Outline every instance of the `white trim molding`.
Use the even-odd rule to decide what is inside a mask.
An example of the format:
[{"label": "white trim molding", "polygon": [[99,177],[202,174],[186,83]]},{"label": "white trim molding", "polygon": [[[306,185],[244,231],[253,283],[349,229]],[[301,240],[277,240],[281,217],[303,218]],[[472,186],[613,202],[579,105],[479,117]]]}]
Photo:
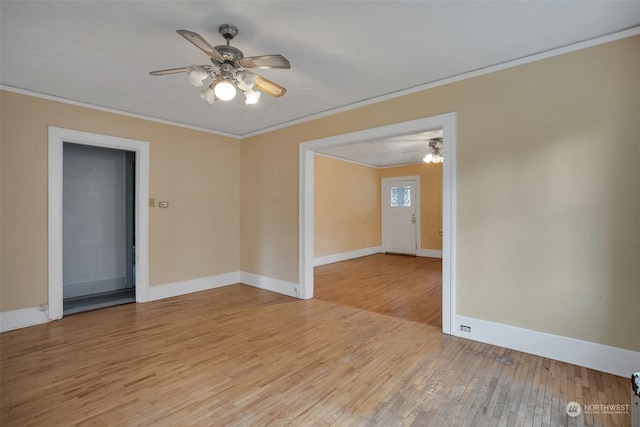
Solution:
[{"label": "white trim molding", "polygon": [[4,90],[15,93],[66,104],[124,116],[164,124],[202,132],[236,139],[242,139],[241,135],[218,131],[212,129],[173,121],[117,109],[74,100],[57,96],[21,88],[0,84],[0,90]]},{"label": "white trim molding", "polygon": [[377,246],[346,252],[340,253],[319,257],[314,258],[313,263],[314,267],[317,266],[325,265],[334,263],[363,257],[375,254],[382,253],[382,246]]},{"label": "white trim molding", "polygon": [[240,283],[252,286],[261,289],[297,298],[300,298],[299,291],[299,285],[295,283],[254,274],[253,273],[241,272],[240,275]]},{"label": "white trim molding", "polygon": [[46,323],[50,321],[47,317],[46,313],[39,307],[32,307],[34,308],[29,308],[7,311],[0,313],[0,332],[4,332],[36,325]]},{"label": "white trim molding", "polygon": [[[328,255],[320,257],[315,257],[313,260],[313,266],[315,267],[334,263],[359,258],[376,254],[384,253],[382,246],[376,246],[352,251]],[[420,257],[437,258],[442,259],[442,250],[418,248],[416,256]]]},{"label": "white trim molding", "polygon": [[143,302],[147,301],[148,279],[148,221],[149,177],[149,142],[49,126],[48,131],[48,268],[48,294],[49,318],[53,320],[60,319],[63,315],[63,207],[62,199],[63,187],[63,143],[70,143],[95,146],[106,148],[133,151],[136,157],[135,220],[136,259],[135,263],[136,273],[136,302]]},{"label": "white trim molding", "polygon": [[[515,350],[612,374],[627,378],[640,368],[640,352],[633,351],[586,341],[551,334],[464,316],[457,316],[455,328],[453,335],[460,337]],[[463,326],[469,327],[471,331],[467,332],[460,331]]]},{"label": "white trim molding", "polygon": [[442,259],[443,257],[443,250],[427,249],[419,248],[417,251],[417,256],[424,257],[434,258],[438,258]]},{"label": "white trim molding", "polygon": [[199,278],[148,287],[148,301],[154,301],[164,299],[196,292],[208,290],[230,285],[240,283],[240,271]]},{"label": "white trim molding", "polygon": [[12,92],[54,101],[151,121],[237,139],[247,138],[259,135],[326,117],[388,100],[472,78],[507,69],[599,45],[634,36],[640,34],[640,25],[614,33],[524,57],[464,73],[447,77],[437,80],[380,96],[371,98],[340,107],[332,108],[325,111],[242,134],[224,132],[208,128],[181,123],[108,107],[105,107],[21,88],[0,84],[0,89]]},{"label": "white trim molding", "polygon": [[335,262],[346,261],[352,259],[360,258],[371,255],[378,254],[382,253],[382,246],[373,246],[373,247],[361,249],[358,249],[354,251],[344,252],[337,254],[326,255],[321,257],[313,258],[313,266],[317,267],[321,265],[333,264]]},{"label": "white trim molding", "polygon": [[[320,257],[315,257],[313,260],[313,266],[315,267],[334,263],[359,258],[376,254],[384,253],[382,246],[376,246],[352,251],[328,255]],[[437,258],[442,259],[442,250],[428,249],[418,248],[416,256],[420,257]]]},{"label": "white trim molding", "polygon": [[443,262],[442,285],[442,330],[449,335],[455,322],[456,308],[456,239],[457,151],[456,112],[418,119],[304,142],[299,145],[299,281],[300,287],[299,298],[306,299],[313,297],[314,287],[313,283],[314,201],[314,151],[323,148],[341,146],[364,141],[401,136],[442,129],[444,158],[443,167],[443,243],[442,256]]},{"label": "white trim molding", "polygon": [[314,120],[378,103],[453,83],[527,64],[565,54],[634,36],[640,34],[640,26],[636,26],[629,29],[562,47],[524,57],[471,71],[451,76],[398,91],[335,108],[276,125],[268,127],[241,135],[242,139],[289,127]]}]

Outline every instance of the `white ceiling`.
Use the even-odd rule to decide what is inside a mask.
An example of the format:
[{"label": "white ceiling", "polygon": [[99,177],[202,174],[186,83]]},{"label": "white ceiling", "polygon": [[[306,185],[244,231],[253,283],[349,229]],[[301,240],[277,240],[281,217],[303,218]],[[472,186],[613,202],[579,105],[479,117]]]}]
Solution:
[{"label": "white ceiling", "polygon": [[[450,77],[623,30],[640,25],[640,2],[595,1],[591,2],[555,1],[493,2],[359,1],[266,1],[1,1],[0,83],[7,88],[15,88],[240,137],[249,135]],[[188,29],[199,33],[213,45],[223,44],[216,28],[225,22],[239,27],[239,36],[231,43],[249,56],[279,53],[291,60],[291,70],[265,70],[259,74],[286,87],[288,91],[284,97],[275,99],[264,94],[257,105],[247,106],[240,95],[233,101],[208,104],[200,99],[198,89],[191,86],[182,75],[151,77],[148,73],[153,70],[209,63],[206,56],[176,33],[175,29]]]},{"label": "white ceiling", "polygon": [[422,159],[426,153],[431,151],[428,147],[428,142],[433,138],[442,138],[443,134],[441,129],[417,134],[381,139],[373,140],[326,148],[322,148],[315,150],[318,153],[345,160],[357,162],[376,167],[384,167],[422,163]]}]

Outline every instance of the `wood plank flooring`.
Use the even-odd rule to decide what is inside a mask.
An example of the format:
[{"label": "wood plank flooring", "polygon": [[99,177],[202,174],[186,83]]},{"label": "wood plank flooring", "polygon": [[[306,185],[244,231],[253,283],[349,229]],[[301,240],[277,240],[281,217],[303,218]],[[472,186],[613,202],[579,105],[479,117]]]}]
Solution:
[{"label": "wood plank flooring", "polygon": [[442,264],[441,259],[398,255],[377,254],[369,256],[317,267],[314,270],[314,298],[426,324],[442,328]]},{"label": "wood plank flooring", "polygon": [[130,304],[69,316],[55,322],[0,334],[0,424],[4,426],[274,426],[370,426],[583,425],[622,426],[631,424],[629,414],[566,416],[566,402],[629,404],[629,380],[568,364],[442,334],[438,327],[317,299],[302,301],[243,285],[234,285],[145,304]]}]

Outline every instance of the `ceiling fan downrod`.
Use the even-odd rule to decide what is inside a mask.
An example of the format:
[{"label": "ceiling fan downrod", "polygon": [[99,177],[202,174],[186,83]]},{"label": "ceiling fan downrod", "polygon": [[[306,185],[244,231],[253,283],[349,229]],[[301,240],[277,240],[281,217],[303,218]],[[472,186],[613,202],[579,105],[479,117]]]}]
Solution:
[{"label": "ceiling fan downrod", "polygon": [[238,34],[238,28],[233,25],[229,24],[224,24],[219,27],[218,31],[225,39],[227,43],[228,47],[230,43],[230,40],[234,39]]},{"label": "ceiling fan downrod", "polygon": [[[242,52],[238,49],[230,45],[230,41],[235,38],[238,34],[238,28],[230,24],[224,24],[219,27],[219,33],[224,37],[226,41],[226,45],[216,46],[215,49],[223,56],[225,60],[229,61],[236,61],[242,59],[244,56]],[[215,63],[215,61],[212,57],[211,61]]]}]

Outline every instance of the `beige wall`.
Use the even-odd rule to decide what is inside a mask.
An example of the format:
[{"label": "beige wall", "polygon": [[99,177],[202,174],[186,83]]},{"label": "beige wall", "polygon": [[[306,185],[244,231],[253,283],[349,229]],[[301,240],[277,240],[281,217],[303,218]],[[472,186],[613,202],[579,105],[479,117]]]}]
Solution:
[{"label": "beige wall", "polygon": [[394,99],[242,140],[241,270],[297,283],[298,274],[298,145],[305,141],[454,111],[458,113],[457,314],[633,350],[640,351],[637,309],[640,304],[640,166],[640,78],[640,36],[636,36]]},{"label": "beige wall", "polygon": [[457,312],[463,315],[633,350],[640,351],[637,309],[640,304],[640,166],[640,79],[640,35],[409,95],[238,141],[157,123],[1,91],[1,246],[2,260],[0,294],[2,311],[33,307],[46,301],[47,240],[47,125],[150,141],[151,145],[151,197],[171,202],[169,210],[150,209],[150,270],[151,286],[240,270],[298,283],[298,151],[300,142],[455,111],[458,115]]},{"label": "beige wall", "polygon": [[369,167],[316,154],[314,164],[314,256],[319,257],[347,252],[373,247],[381,246],[381,179],[406,176],[420,176],[421,202],[420,210],[421,224],[421,236],[420,249],[442,250],[442,239],[440,233],[442,229],[442,164],[420,164],[386,168]]},{"label": "beige wall", "polygon": [[380,178],[389,178],[405,176],[420,176],[420,241],[420,249],[442,250],[442,235],[440,234],[442,230],[442,164],[427,164],[423,163],[412,165],[379,169],[380,173]]},{"label": "beige wall", "polygon": [[314,256],[319,257],[374,247],[381,246],[381,200],[379,169],[339,160],[316,154],[314,161]]},{"label": "beige wall", "polygon": [[149,264],[150,286],[209,276],[239,270],[239,189],[240,141],[211,134],[13,93],[2,90],[1,97],[1,233],[2,266],[0,287],[1,311],[34,307],[47,302],[47,160],[48,126],[53,126],[148,141],[150,145],[150,197],[171,202],[169,209],[149,208]]}]

